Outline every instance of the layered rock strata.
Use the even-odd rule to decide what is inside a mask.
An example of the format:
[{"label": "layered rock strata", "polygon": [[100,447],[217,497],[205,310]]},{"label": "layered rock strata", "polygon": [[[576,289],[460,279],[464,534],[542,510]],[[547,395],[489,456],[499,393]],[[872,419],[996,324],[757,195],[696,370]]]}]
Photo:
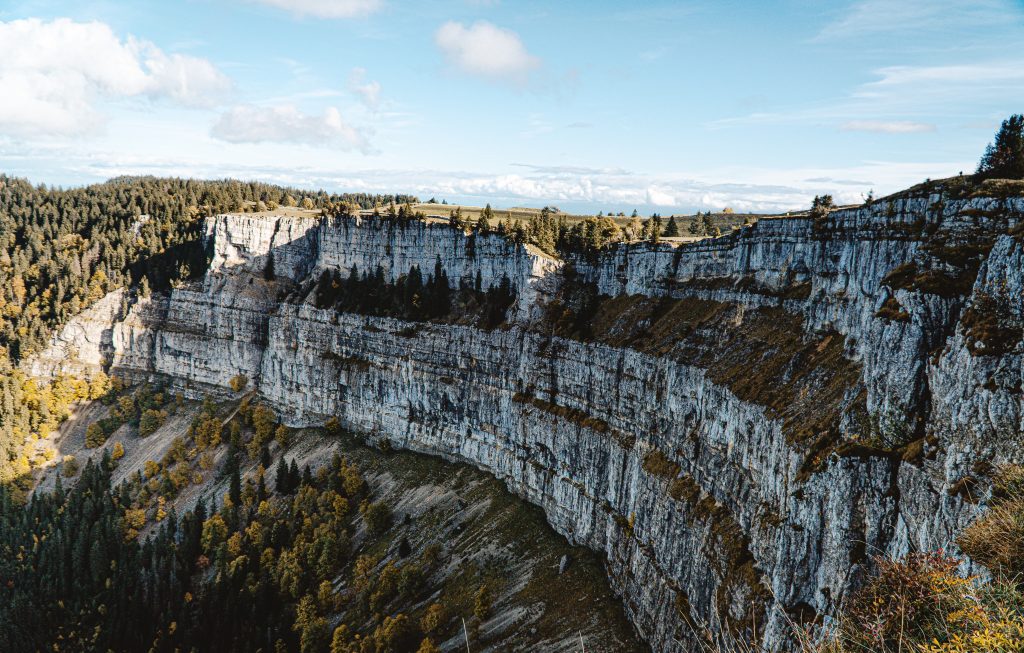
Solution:
[{"label": "layered rock strata", "polygon": [[[705,628],[719,638],[755,636],[768,651],[788,648],[793,625],[830,614],[871,564],[871,556],[947,547],[984,502],[986,469],[1020,457],[1021,405],[1022,244],[1013,233],[1024,210],[1024,199],[951,199],[938,195],[891,200],[821,218],[765,219],[728,236],[684,246],[633,244],[569,261],[576,274],[564,275],[562,263],[494,235],[470,236],[445,225],[375,220],[218,216],[208,221],[207,244],[213,258],[205,282],[140,302],[112,328],[113,367],[131,378],[162,378],[188,390],[225,389],[238,372],[291,423],[315,424],[332,415],[376,440],[475,464],[492,472],[518,494],[541,506],[558,532],[606,554],[608,573],[635,625],[656,651],[694,651],[697,631]],[[393,281],[414,265],[427,273],[441,266],[452,284],[481,282],[485,289],[507,278],[519,296],[508,325],[491,331],[455,324],[405,322],[319,309],[301,292],[326,269],[382,270]],[[568,287],[575,283],[593,292],[582,332],[550,316],[574,313]]]}]

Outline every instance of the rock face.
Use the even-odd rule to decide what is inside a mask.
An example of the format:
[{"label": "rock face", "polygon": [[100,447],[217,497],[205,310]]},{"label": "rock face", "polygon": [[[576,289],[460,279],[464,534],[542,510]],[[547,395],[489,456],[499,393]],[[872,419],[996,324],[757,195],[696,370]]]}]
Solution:
[{"label": "rock face", "polygon": [[113,353],[113,325],[123,317],[127,307],[125,290],[120,289],[108,294],[83,312],[68,321],[60,331],[53,335],[46,349],[32,358],[25,367],[30,375],[38,377],[51,377],[62,372],[85,378],[109,363]]},{"label": "rock face", "polygon": [[[333,416],[374,440],[472,463],[495,474],[516,493],[541,506],[557,531],[606,555],[608,573],[632,621],[656,651],[695,651],[694,622],[722,639],[755,637],[768,651],[789,649],[792,622],[832,613],[871,564],[871,557],[948,546],[985,499],[984,469],[1020,457],[1024,246],[1010,232],[1020,223],[1024,199],[951,199],[936,195],[883,202],[821,218],[764,220],[725,237],[680,247],[631,245],[572,261],[576,281],[602,293],[590,337],[568,334],[541,319],[562,301],[561,263],[492,235],[471,237],[444,225],[378,220],[309,220],[221,215],[208,221],[207,244],[213,258],[205,282],[140,302],[113,327],[114,369],[133,378],[163,378],[184,389],[227,392],[228,379],[240,372],[289,422],[311,424]],[[513,320],[493,331],[451,324],[419,324],[318,309],[297,290],[327,268],[381,270],[393,280],[416,264],[426,275],[440,264],[453,285],[481,280],[485,289],[507,277],[519,293]],[[663,329],[685,323],[669,340]]]},{"label": "rock face", "polygon": [[479,284],[484,289],[499,285],[505,277],[519,294],[519,308],[524,316],[538,303],[537,291],[543,288],[542,279],[560,267],[561,263],[529,247],[517,246],[496,234],[467,235],[445,224],[400,220],[378,220],[371,226],[361,217],[322,219],[272,219],[221,214],[207,222],[206,238],[212,251],[211,272],[239,266],[265,276],[270,268],[275,275],[299,282],[328,268],[338,269],[347,276],[354,268],[361,273],[373,272],[379,268],[387,281],[394,281],[417,266],[425,278],[440,267],[454,287]]}]

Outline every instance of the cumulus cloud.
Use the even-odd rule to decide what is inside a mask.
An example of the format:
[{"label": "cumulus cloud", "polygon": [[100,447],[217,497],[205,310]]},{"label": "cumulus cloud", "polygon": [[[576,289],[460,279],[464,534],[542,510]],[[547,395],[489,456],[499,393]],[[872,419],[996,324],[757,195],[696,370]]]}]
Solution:
[{"label": "cumulus cloud", "polygon": [[262,143],[269,142],[335,146],[344,149],[355,149],[367,154],[371,150],[364,134],[344,120],[337,108],[329,107],[320,115],[305,114],[294,106],[260,107],[247,105],[236,107],[223,114],[211,129],[211,135],[215,138],[232,143]]},{"label": "cumulus cloud", "polygon": [[932,132],[936,130],[935,124],[911,121],[853,120],[843,123],[840,127],[841,131],[849,131],[883,133],[898,134]]},{"label": "cumulus cloud", "polygon": [[486,21],[478,21],[468,27],[459,22],[449,21],[440,27],[435,34],[435,43],[451,66],[463,72],[496,81],[510,82],[522,86],[528,82],[530,73],[541,66],[541,60],[528,52],[516,32],[498,27]]},{"label": "cumulus cloud", "polygon": [[108,25],[98,22],[81,23],[65,19],[46,21],[33,18],[0,23],[0,83],[4,96],[0,106],[0,132],[21,137],[41,133],[71,134],[89,131],[102,123],[103,117],[95,105],[101,100],[133,97],[164,98],[188,106],[206,106],[212,104],[230,88],[230,81],[207,60],[186,55],[165,53],[153,44],[131,37],[121,40]]},{"label": "cumulus cloud", "polygon": [[264,5],[287,10],[299,16],[309,16],[332,19],[357,17],[371,14],[380,9],[383,4],[382,0],[251,0]]},{"label": "cumulus cloud", "polygon": [[359,96],[362,102],[369,108],[375,110],[379,107],[380,99],[381,86],[378,81],[366,81],[366,70],[362,68],[354,68],[350,74],[349,83],[349,87],[352,92]]}]

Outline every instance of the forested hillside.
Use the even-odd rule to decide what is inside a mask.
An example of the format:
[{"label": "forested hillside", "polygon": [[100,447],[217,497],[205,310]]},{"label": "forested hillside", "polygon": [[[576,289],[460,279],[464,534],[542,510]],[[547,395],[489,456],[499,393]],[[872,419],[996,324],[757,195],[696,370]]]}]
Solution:
[{"label": "forested hillside", "polygon": [[52,386],[36,383],[17,371],[18,365],[40,349],[54,329],[114,289],[138,283],[142,292],[167,286],[174,280],[202,276],[206,261],[199,239],[202,217],[219,212],[274,208],[280,205],[315,209],[342,204],[367,208],[391,202],[402,203],[416,198],[365,194],[330,194],[234,180],[206,181],[144,177],[122,177],[100,184],[67,190],[33,185],[26,180],[0,175],[0,482],[6,483],[25,475],[38,460],[32,442],[45,435],[65,417],[70,403],[88,395],[87,385],[65,379]]},{"label": "forested hillside", "polygon": [[[173,399],[159,388],[141,387],[106,394],[109,416],[90,422],[81,456],[89,462],[49,470],[56,482],[20,507],[0,485],[0,637],[5,653],[41,651],[216,651],[332,653],[432,653],[446,643],[472,641],[475,650],[535,650],[586,636],[589,650],[644,651],[607,586],[596,555],[571,547],[547,527],[542,513],[511,497],[500,483],[476,470],[405,452],[380,453],[341,430],[333,419],[322,427],[295,431],[277,423],[273,410],[245,399],[220,404]],[[92,432],[110,423],[116,433],[109,444]]]}]

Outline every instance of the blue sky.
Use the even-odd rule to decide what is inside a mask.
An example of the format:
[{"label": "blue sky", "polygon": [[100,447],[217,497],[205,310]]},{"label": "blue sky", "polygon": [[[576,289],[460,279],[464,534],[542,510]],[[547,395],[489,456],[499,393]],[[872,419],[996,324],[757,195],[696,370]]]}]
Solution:
[{"label": "blue sky", "polygon": [[342,191],[398,191],[501,206],[555,204],[566,209],[662,212],[720,208],[776,210],[805,206],[815,193],[830,192],[843,201],[856,201],[870,189],[885,194],[924,179],[971,171],[1001,119],[1024,108],[1024,3],[1001,0],[855,0],[851,2],[660,2],[464,0],[164,0],[160,2],[0,0],[0,170],[44,183],[67,185],[92,182],[125,173],[256,179]]}]

